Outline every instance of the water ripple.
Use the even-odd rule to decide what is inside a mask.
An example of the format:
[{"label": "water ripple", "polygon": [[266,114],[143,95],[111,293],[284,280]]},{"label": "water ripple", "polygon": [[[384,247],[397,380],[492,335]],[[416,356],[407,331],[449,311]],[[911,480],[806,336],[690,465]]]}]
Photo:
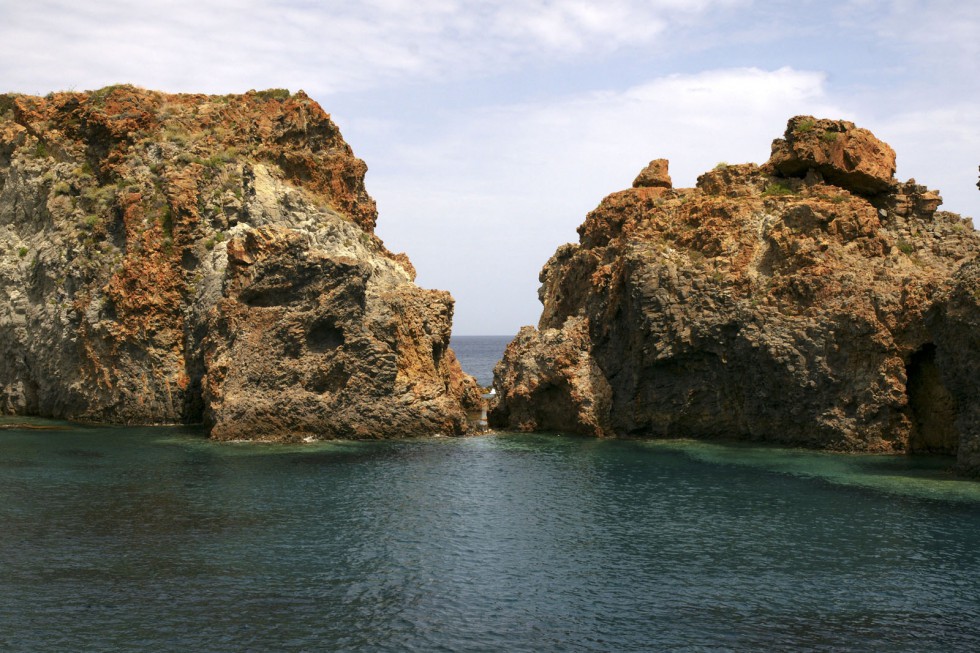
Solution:
[{"label": "water ripple", "polygon": [[7,431],[0,435],[0,464],[0,593],[0,650],[412,651],[892,650],[980,650],[980,486],[947,477],[941,460],[838,456],[773,449],[684,442],[611,442],[543,435],[357,443],[324,443],[306,447],[258,447],[210,444],[193,431],[86,429],[39,433]]}]

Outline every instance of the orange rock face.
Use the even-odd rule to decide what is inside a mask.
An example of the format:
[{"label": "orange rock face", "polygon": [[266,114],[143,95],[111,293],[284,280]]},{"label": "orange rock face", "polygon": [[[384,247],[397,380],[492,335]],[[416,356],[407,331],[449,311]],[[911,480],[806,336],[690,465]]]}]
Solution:
[{"label": "orange rock face", "polygon": [[[354,156],[328,115],[304,94],[275,90],[226,96],[172,95],[118,85],[90,93],[58,93],[43,97],[0,95],[0,292],[6,301],[0,316],[0,411],[104,422],[161,423],[208,421],[216,437],[279,439],[306,437],[389,437],[430,432],[460,433],[466,430],[465,405],[475,397],[475,383],[463,374],[448,347],[453,301],[446,293],[417,289],[408,257],[389,253],[373,234],[378,212],[364,188],[365,164]],[[345,333],[338,342],[331,341],[329,322]]]},{"label": "orange rock face", "polygon": [[668,172],[668,168],[669,162],[665,159],[657,159],[650,162],[647,167],[641,171],[633,183],[633,188],[644,187],[651,187],[672,188],[672,182]]},{"label": "orange rock face", "polygon": [[846,123],[795,117],[767,163],[722,166],[701,176],[694,190],[642,184],[606,197],[579,228],[580,243],[562,246],[541,271],[543,311],[537,329],[523,329],[494,372],[499,404],[490,416],[492,425],[526,430],[555,429],[602,436],[738,438],[844,450],[879,451],[934,451],[958,454],[962,469],[980,470],[980,360],[978,356],[977,267],[980,239],[968,220],[937,210],[938,194],[914,183],[893,181],[894,153],[869,133]]},{"label": "orange rock face", "polygon": [[797,116],[790,120],[783,139],[774,140],[768,168],[779,175],[787,177],[802,176],[811,171],[821,174],[829,182],[863,195],[873,195],[889,190],[894,184],[894,175],[896,168],[896,156],[894,150],[867,130],[856,127],[853,123],[837,120],[818,120],[810,116]]}]

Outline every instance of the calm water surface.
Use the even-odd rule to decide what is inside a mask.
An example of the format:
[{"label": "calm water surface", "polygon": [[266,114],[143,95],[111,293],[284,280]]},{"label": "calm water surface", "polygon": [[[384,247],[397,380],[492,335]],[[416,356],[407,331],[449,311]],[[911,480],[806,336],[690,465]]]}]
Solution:
[{"label": "calm water surface", "polygon": [[53,431],[0,430],[0,651],[196,650],[215,651],[602,651],[791,649],[921,651],[980,650],[980,484],[957,480],[943,471],[949,459],[853,456],[687,442],[616,442],[538,435],[282,446],[210,443],[192,429],[73,428]]},{"label": "calm water surface", "polygon": [[451,339],[451,346],[458,358],[464,371],[473,376],[482,387],[491,386],[493,379],[493,368],[502,357],[507,344],[515,337],[513,336],[459,336],[453,335]]}]

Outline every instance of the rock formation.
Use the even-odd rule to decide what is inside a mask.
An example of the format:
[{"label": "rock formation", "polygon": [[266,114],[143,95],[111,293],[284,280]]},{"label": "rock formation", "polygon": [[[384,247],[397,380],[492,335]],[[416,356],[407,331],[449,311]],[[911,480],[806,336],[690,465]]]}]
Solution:
[{"label": "rock formation", "polygon": [[448,346],[454,302],[447,292],[418,289],[408,257],[389,253],[373,232],[378,213],[363,184],[366,165],[354,156],[328,115],[303,93],[274,90],[227,96],[170,95],[120,85],[89,93],[55,93],[44,98],[0,94],[0,412],[118,423],[208,423],[215,438],[395,437],[437,432],[459,434],[467,428],[465,408],[479,400],[475,382],[463,373]]},{"label": "rock formation", "polygon": [[663,160],[651,162],[629,189],[607,196],[579,228],[580,243],[561,246],[540,272],[543,311],[537,329],[524,327],[494,371],[499,403],[490,416],[492,426],[530,430],[558,430],[599,436],[736,438],[851,451],[931,451],[958,454],[961,468],[980,471],[980,239],[968,220],[938,210],[940,195],[914,183],[894,180],[895,154],[889,146],[850,123],[802,116],[790,120],[784,138],[775,141],[767,164],[720,165],[699,178],[695,189],[672,189]]}]

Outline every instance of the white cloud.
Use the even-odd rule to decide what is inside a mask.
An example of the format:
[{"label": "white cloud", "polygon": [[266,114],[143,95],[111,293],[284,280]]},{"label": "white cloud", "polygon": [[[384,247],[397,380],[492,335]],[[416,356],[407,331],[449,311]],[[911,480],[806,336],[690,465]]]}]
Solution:
[{"label": "white cloud", "polygon": [[497,72],[522,65],[528,58],[538,61],[601,53],[653,41],[674,20],[699,14],[713,6],[733,4],[733,0],[700,0],[686,4],[674,1],[610,0],[602,3],[579,0],[373,0],[365,2],[328,2],[231,0],[105,0],[83,3],[65,0],[0,0],[0,80],[12,90],[33,92],[72,87],[85,88],[123,80],[165,90],[220,91],[266,85],[302,87],[320,93],[362,89],[409,78],[436,79]]},{"label": "white cloud", "polygon": [[528,43],[551,50],[577,52],[588,46],[642,43],[654,37],[664,29],[667,21],[661,14],[662,8],[655,5],[646,11],[642,11],[642,6],[632,2],[606,2],[601,4],[579,0],[563,2],[518,3],[502,6],[493,18],[491,28],[500,41],[514,45]]},{"label": "white cloud", "polygon": [[[942,47],[936,54],[956,63],[974,68],[980,49],[980,3],[957,0],[886,0],[883,4],[884,19],[870,27],[888,39],[920,44],[930,47]],[[973,58],[956,61],[960,56]],[[949,57],[952,52],[958,57]]]},{"label": "white cloud", "polygon": [[[960,93],[979,99],[980,86],[977,82],[977,63],[980,58],[980,2],[958,0],[863,0],[837,3],[830,8],[839,26],[866,33],[864,39],[876,50],[894,53],[897,65],[923,72],[934,83],[961,84]],[[906,74],[917,75],[909,69]]]}]

